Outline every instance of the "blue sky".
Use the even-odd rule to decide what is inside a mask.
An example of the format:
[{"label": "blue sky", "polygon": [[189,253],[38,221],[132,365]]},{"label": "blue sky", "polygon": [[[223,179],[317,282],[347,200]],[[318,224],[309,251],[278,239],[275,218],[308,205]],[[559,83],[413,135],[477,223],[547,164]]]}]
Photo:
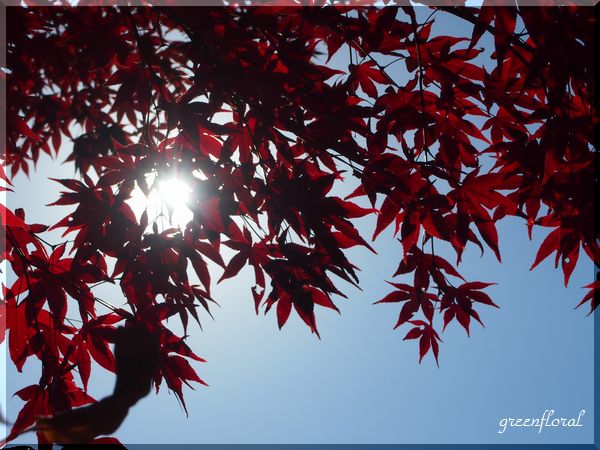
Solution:
[{"label": "blue sky", "polygon": [[[158,395],[151,394],[137,404],[115,436],[127,443],[575,443],[593,442],[593,321],[584,310],[572,310],[584,294],[582,287],[593,279],[592,263],[582,257],[566,289],[561,272],[555,269],[550,258],[530,273],[529,269],[546,230],[534,229],[533,241],[529,241],[523,220],[505,219],[498,226],[503,264],[498,263],[490,250],[482,256],[477,248],[468,249],[458,270],[469,280],[498,282],[487,290],[501,309],[485,307],[478,309],[486,328],[473,324],[470,338],[457,323],[452,323],[442,335],[439,369],[429,354],[419,366],[417,341],[402,341],[407,329],[393,330],[400,306],[371,304],[391,291],[387,282],[397,267],[402,248],[387,229],[374,243],[378,256],[360,248],[349,251],[350,259],[360,267],[361,291],[342,285],[349,298],[336,300],[342,315],[322,308],[316,312],[321,341],[294,314],[280,332],[274,314],[255,316],[250,290],[254,278],[246,267],[237,278],[215,286],[214,296],[222,307],[213,309],[215,320],[205,317],[202,330],[191,327],[190,347],[209,362],[197,366],[199,375],[211,386],[184,391],[189,413],[187,418],[174,396],[162,388]],[[51,223],[65,216],[70,209],[44,207],[58,197],[58,185],[46,177],[69,178],[74,169],[43,157],[29,180],[20,173],[15,180],[15,194],[8,194],[8,206],[25,208],[29,222]],[[501,418],[538,418],[548,409],[556,410],[556,417],[575,417],[584,409],[583,428],[545,428],[541,433],[531,428],[510,428],[498,434]],[[35,382],[40,373],[34,362],[25,366],[24,374],[17,374],[10,362],[7,368],[8,414],[13,420],[22,402],[9,396],[19,388]],[[99,398],[112,392],[113,376],[96,367],[90,385],[90,394]],[[119,290],[101,287],[95,294],[116,304],[123,303]],[[371,237],[374,227],[373,217],[356,222],[363,235]],[[439,25],[444,32],[466,33],[456,28],[460,22],[446,20]],[[456,258],[441,245],[435,250],[451,262]],[[32,443],[32,433],[19,441]]]},{"label": "blue sky", "polygon": [[[363,250],[351,251],[351,260],[361,267],[361,292],[350,287],[344,289],[350,300],[338,299],[341,315],[321,308],[316,315],[322,339],[318,340],[295,315],[280,332],[273,315],[255,316],[249,288],[253,283],[251,272],[244,270],[239,277],[217,286],[214,293],[222,308],[214,308],[215,321],[205,318],[202,331],[192,327],[189,340],[192,348],[209,362],[198,366],[199,375],[211,386],[185,391],[189,414],[187,418],[174,396],[161,389],[159,395],[150,395],[134,407],[116,436],[128,443],[484,443],[585,443],[593,440],[593,321],[580,310],[572,311],[592,275],[591,265],[583,260],[575,270],[569,289],[564,288],[561,274],[547,261],[530,273],[528,269],[544,234],[536,229],[531,243],[520,220],[506,220],[498,225],[503,264],[499,264],[489,251],[481,258],[478,250],[467,251],[459,270],[470,280],[498,282],[488,290],[501,309],[484,308],[480,310],[485,329],[475,324],[470,337],[454,322],[443,334],[439,369],[429,354],[419,366],[416,342],[401,341],[407,330],[392,330],[398,313],[398,305],[370,305],[390,291],[388,281],[398,262],[399,245],[390,245],[392,237],[388,231],[374,243],[378,256]],[[10,207],[25,207],[31,221],[53,221],[64,213],[58,208],[43,208],[57,196],[56,186],[46,176],[71,176],[71,170],[45,160],[28,183],[20,175],[16,181],[16,195],[8,197]],[[509,429],[503,434],[497,434],[499,420],[504,417],[539,417],[547,409],[553,409],[567,418],[585,409],[582,428],[544,430],[540,435],[532,429]],[[39,375],[34,364],[28,364],[21,376],[8,366],[8,393],[35,381]],[[97,367],[89,391],[99,398],[112,392],[113,377]],[[96,294],[119,304],[119,291],[105,289]],[[375,223],[366,219],[359,229],[370,235]],[[21,402],[9,398],[8,413],[14,415]]]}]

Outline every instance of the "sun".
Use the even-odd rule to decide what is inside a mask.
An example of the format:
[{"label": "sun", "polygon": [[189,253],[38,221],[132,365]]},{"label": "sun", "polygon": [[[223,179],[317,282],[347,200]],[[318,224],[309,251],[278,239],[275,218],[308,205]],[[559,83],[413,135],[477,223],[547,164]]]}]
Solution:
[{"label": "sun", "polygon": [[132,192],[128,202],[135,214],[139,217],[146,211],[150,225],[155,221],[160,229],[175,227],[176,228],[183,228],[193,219],[193,214],[188,205],[192,191],[188,184],[176,177],[172,177],[163,179],[157,179],[156,175],[150,173],[146,178],[147,185],[150,186],[150,191],[147,197],[138,185]]},{"label": "sun", "polygon": [[168,179],[159,181],[158,186],[158,192],[161,198],[165,203],[173,208],[188,208],[187,203],[190,196],[191,190],[187,184],[179,179],[175,178]]}]

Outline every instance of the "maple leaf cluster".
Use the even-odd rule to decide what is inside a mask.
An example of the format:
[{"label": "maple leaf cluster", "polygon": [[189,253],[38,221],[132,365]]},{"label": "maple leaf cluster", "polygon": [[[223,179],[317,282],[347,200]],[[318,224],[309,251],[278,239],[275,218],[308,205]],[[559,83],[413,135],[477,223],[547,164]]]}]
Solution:
[{"label": "maple leaf cluster", "polygon": [[[12,438],[32,425],[38,416],[51,416],[94,401],[86,392],[93,361],[109,371],[117,370],[111,347],[118,326],[142,327],[157,339],[160,356],[153,376],[157,389],[163,379],[183,403],[183,383],[202,382],[189,361],[203,361],[164,322],[178,315],[186,335],[189,317],[200,322],[198,308],[210,312],[213,263],[223,269],[220,281],[237,276],[246,265],[255,273],[251,294],[257,311],[274,309],[281,328],[293,312],[317,335],[316,306],[338,310],[333,299],[342,295],[338,279],[357,286],[357,269],[344,250],[358,246],[372,249],[356,227],[356,218],[377,215],[373,239],[391,226],[399,242],[393,291],[377,303],[401,303],[397,327],[408,327],[405,339],[418,339],[420,360],[431,350],[437,362],[440,336],[434,324],[439,316],[444,328],[455,319],[467,332],[481,305],[496,306],[485,290],[491,283],[466,280],[456,268],[467,245],[487,247],[501,260],[496,223],[506,216],[519,216],[529,226],[550,229],[532,266],[554,253],[567,285],[581,251],[597,265],[600,261],[593,215],[596,160],[592,140],[597,117],[593,103],[593,9],[576,7],[433,7],[419,15],[413,7],[241,7],[199,8],[169,7],[7,7],[7,139],[0,176],[9,190],[17,173],[28,174],[42,153],[72,161],[79,172],[76,178],[57,180],[63,190],[52,205],[70,208],[67,217],[54,224],[28,223],[24,210],[0,207],[6,237],[1,255],[15,275],[15,282],[3,288],[0,317],[6,324],[10,357],[19,371],[31,356],[43,362],[40,382],[16,392],[25,403],[11,431]],[[158,182],[175,174],[191,188],[189,223],[166,229],[146,212],[136,216],[129,201],[136,188],[148,194]],[[465,36],[435,35],[435,21],[445,14],[465,20]],[[96,296],[93,289],[101,283],[117,283],[128,307],[117,307]],[[447,242],[456,253],[456,265],[436,254],[434,242]],[[334,184],[353,179],[358,187],[346,199],[335,195]],[[57,228],[70,243],[50,244],[46,236]],[[596,307],[597,280],[581,303]],[[485,32],[493,36],[493,47],[483,49],[479,43]],[[346,65],[330,62],[348,53]],[[234,253],[227,262],[223,260],[224,246]],[[39,433],[38,440],[47,442],[48,433]]]}]

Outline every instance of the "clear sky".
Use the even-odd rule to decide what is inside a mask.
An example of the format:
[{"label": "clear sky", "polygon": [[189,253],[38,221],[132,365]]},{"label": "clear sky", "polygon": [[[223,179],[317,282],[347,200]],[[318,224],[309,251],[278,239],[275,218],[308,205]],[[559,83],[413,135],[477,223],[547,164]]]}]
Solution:
[{"label": "clear sky", "polygon": [[[294,314],[280,332],[274,314],[255,316],[250,290],[254,278],[246,267],[238,277],[214,287],[214,296],[222,307],[213,309],[214,321],[205,316],[202,331],[192,326],[189,341],[193,350],[209,362],[197,366],[199,375],[211,386],[184,390],[189,417],[181,409],[174,395],[161,388],[159,395],[151,394],[137,404],[115,436],[127,443],[579,443],[593,442],[593,321],[584,310],[572,310],[586,292],[580,287],[593,281],[592,263],[581,257],[567,290],[561,273],[548,259],[532,272],[528,270],[547,231],[537,228],[530,243],[523,220],[506,219],[498,224],[503,264],[498,264],[490,250],[481,258],[478,248],[468,248],[459,269],[466,279],[499,283],[487,290],[501,309],[482,307],[479,311],[486,328],[473,323],[471,337],[454,321],[442,335],[439,369],[430,353],[419,366],[417,341],[402,341],[407,329],[393,330],[399,311],[399,305],[371,305],[392,290],[387,283],[397,266],[402,248],[387,229],[373,244],[379,255],[360,249],[349,250],[350,260],[360,267],[361,291],[341,285],[349,300],[337,299],[341,314],[321,308],[316,312],[321,341]],[[28,222],[52,223],[66,215],[69,209],[43,206],[57,199],[59,186],[46,177],[67,178],[73,176],[73,168],[43,157],[29,180],[21,174],[15,180],[15,194],[8,194],[8,206],[25,208]],[[583,409],[582,427],[570,428],[508,428],[501,435],[499,423],[502,418],[536,418],[552,408],[556,417],[575,418]],[[9,364],[7,369],[8,415],[12,420],[23,402],[9,396],[19,388],[37,382],[39,367],[29,362],[21,375]],[[95,366],[89,392],[98,399],[112,392],[114,376]],[[99,289],[96,294],[117,304],[124,302],[118,289]],[[371,237],[375,221],[371,218],[357,222],[363,235]],[[435,250],[452,262],[456,258],[441,245]],[[442,31],[456,30],[457,21],[442,22]],[[19,440],[31,444],[32,433]]]}]

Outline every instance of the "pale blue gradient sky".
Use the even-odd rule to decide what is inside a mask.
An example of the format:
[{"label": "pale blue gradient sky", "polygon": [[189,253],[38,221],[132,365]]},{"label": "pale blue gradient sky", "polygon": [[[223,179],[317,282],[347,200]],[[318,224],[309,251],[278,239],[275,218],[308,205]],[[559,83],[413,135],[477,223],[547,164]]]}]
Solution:
[{"label": "pale blue gradient sky", "polygon": [[[190,416],[186,418],[175,397],[162,388],[158,395],[151,394],[130,411],[128,418],[115,435],[125,443],[591,443],[593,439],[593,321],[584,310],[572,310],[586,292],[581,287],[593,280],[593,267],[585,257],[580,260],[567,290],[563,285],[562,272],[555,270],[549,258],[533,271],[529,271],[535,252],[547,232],[537,228],[530,243],[523,220],[507,219],[498,224],[503,265],[498,263],[490,250],[482,258],[477,247],[468,249],[458,270],[468,279],[499,283],[487,290],[501,309],[485,307],[478,309],[486,328],[473,324],[470,339],[456,322],[451,324],[442,335],[439,369],[429,354],[419,366],[417,341],[402,342],[408,328],[392,331],[399,312],[399,305],[371,305],[392,289],[384,280],[390,280],[401,256],[401,247],[387,229],[374,244],[378,256],[360,248],[349,251],[350,259],[362,269],[360,273],[362,292],[340,284],[350,300],[337,299],[341,314],[321,308],[316,313],[322,340],[317,339],[294,313],[282,331],[278,330],[274,314],[255,316],[250,290],[254,276],[246,267],[237,278],[215,286],[214,296],[222,307],[213,309],[215,321],[205,316],[203,332],[192,326],[189,341],[192,349],[209,362],[197,366],[199,375],[211,386],[184,390]],[[56,164],[44,157],[29,181],[22,174],[15,179],[16,193],[7,196],[10,208],[24,207],[29,221],[52,222],[66,215],[69,209],[44,207],[58,197],[58,185],[46,177],[72,177],[72,168]],[[535,430],[530,428],[510,429],[499,435],[499,419],[506,417],[539,417],[547,408],[556,410],[556,416],[571,417],[586,409],[581,428]],[[8,394],[35,381],[39,375],[34,364],[27,364],[24,374],[18,376],[10,364],[8,368]],[[97,366],[90,384],[90,394],[99,398],[112,392],[113,377]],[[100,288],[95,294],[119,304],[123,299],[117,289]],[[362,235],[371,236],[374,228],[374,218],[357,221]],[[466,33],[456,28],[461,22],[449,20],[442,23],[443,32]],[[8,414],[13,420],[22,402],[8,398]],[[453,262],[454,254],[440,245],[435,251]],[[32,442],[31,433],[19,441]]]}]

